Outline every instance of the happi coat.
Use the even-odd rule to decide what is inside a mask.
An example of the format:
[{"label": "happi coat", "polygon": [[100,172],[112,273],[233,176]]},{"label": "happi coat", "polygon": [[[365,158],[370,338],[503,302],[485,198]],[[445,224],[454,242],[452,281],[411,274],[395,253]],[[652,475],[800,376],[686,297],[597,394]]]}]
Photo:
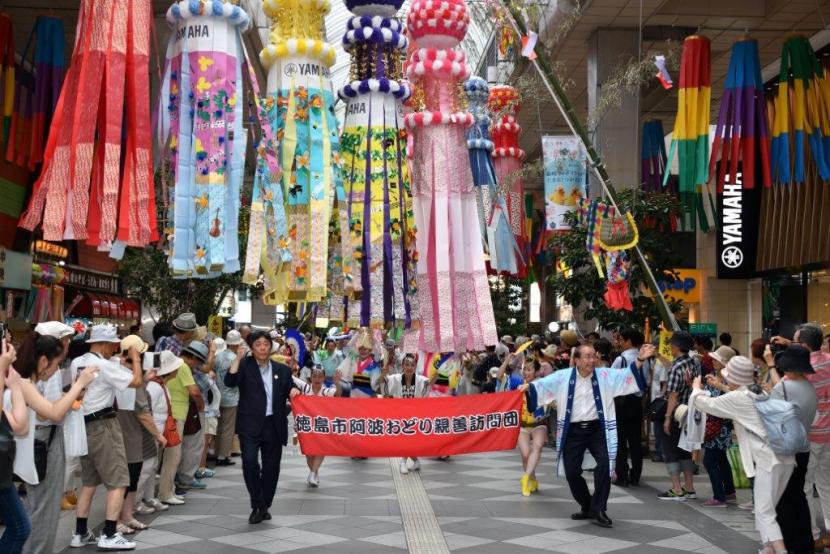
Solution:
[{"label": "happi coat", "polygon": [[[609,468],[613,471],[617,450],[617,425],[614,398],[645,390],[646,382],[640,369],[633,362],[630,367],[621,369],[603,368],[596,368],[591,377],[597,412],[601,425],[604,430],[609,460]],[[526,392],[528,410],[533,411],[538,406],[548,405],[555,401],[557,408],[557,471],[559,475],[565,476],[561,455],[565,448],[573,405],[573,400],[577,374],[576,368],[566,368],[531,382]]]}]

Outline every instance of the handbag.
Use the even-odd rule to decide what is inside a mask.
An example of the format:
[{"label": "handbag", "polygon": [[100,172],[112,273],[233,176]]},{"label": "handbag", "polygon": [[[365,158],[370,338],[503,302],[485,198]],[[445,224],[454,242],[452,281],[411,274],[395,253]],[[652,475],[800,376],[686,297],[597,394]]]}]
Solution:
[{"label": "handbag", "polygon": [[185,435],[192,435],[201,430],[201,425],[199,417],[199,411],[194,400],[191,398],[189,401],[188,411],[185,420],[183,431]]},{"label": "handbag", "polygon": [[52,425],[51,428],[48,441],[34,439],[34,463],[38,478],[41,483],[45,479],[47,470],[48,452],[55,435],[56,430],[56,426]]},{"label": "handbag", "polygon": [[720,434],[723,426],[723,420],[717,417],[709,415],[706,421],[706,425],[704,437],[704,442],[708,442],[713,440],[717,438]]},{"label": "handbag", "polygon": [[154,379],[152,380],[161,386],[166,398],[168,410],[168,414],[162,434],[166,441],[166,447],[170,448],[180,445],[182,441],[181,437],[179,434],[176,423],[172,415],[171,402],[166,388],[160,379]]},{"label": "handbag", "polygon": [[659,397],[650,402],[646,412],[648,419],[655,421],[661,420],[665,417],[668,403],[667,399],[664,397]]}]

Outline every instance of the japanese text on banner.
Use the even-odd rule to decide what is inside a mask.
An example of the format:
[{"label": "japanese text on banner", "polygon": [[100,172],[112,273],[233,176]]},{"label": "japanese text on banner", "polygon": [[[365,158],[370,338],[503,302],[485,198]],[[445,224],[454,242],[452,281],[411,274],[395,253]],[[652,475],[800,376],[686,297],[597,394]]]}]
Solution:
[{"label": "japanese text on banner", "polygon": [[520,424],[522,392],[413,399],[329,398],[310,396],[299,396],[292,399],[292,407],[296,420],[296,428],[302,451],[305,455],[363,456],[372,457],[407,456],[438,456],[511,449],[516,445]]}]

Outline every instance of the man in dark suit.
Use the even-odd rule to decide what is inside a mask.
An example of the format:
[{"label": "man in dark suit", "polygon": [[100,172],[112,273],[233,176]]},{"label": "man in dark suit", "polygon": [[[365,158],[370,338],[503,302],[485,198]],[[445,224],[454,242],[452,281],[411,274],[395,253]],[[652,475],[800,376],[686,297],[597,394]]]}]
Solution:
[{"label": "man in dark suit", "polygon": [[[248,523],[254,524],[271,519],[269,510],[275,494],[279,475],[282,447],[287,444],[288,435],[286,401],[300,393],[296,387],[288,366],[270,360],[272,341],[265,331],[254,331],[246,338],[251,351],[248,356],[239,355],[225,376],[224,382],[227,387],[239,387],[239,400],[236,423],[236,430],[241,444],[243,477],[250,497],[252,510]],[[261,468],[259,462],[260,454],[262,461]]]}]

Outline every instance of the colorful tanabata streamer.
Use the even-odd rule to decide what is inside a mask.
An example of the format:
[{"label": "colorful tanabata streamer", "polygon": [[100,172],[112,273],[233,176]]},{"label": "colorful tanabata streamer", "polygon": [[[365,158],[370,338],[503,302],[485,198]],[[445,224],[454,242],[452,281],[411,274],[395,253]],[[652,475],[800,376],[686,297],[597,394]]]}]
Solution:
[{"label": "colorful tanabata streamer", "polygon": [[421,332],[418,349],[427,352],[454,352],[464,350],[478,350],[497,341],[497,336],[482,248],[475,189],[469,163],[464,127],[473,124],[473,116],[463,110],[463,99],[459,97],[459,82],[470,76],[464,53],[456,47],[466,34],[469,18],[464,0],[447,0],[440,3],[429,0],[413,0],[407,19],[407,29],[420,48],[412,52],[406,67],[407,77],[423,89],[423,104],[420,111],[405,115],[405,123],[414,134],[413,185],[414,207],[417,227],[419,304],[421,315]]},{"label": "colorful tanabata streamer", "polygon": [[64,66],[64,36],[63,21],[57,18],[43,17],[38,18],[32,30],[21,58],[24,62],[28,60],[29,49],[33,48],[32,72],[24,66],[18,66],[15,74],[16,86],[13,112],[9,139],[6,148],[6,160],[32,171],[42,162],[47,134],[60,93],[63,80]]},{"label": "colorful tanabata streamer", "polygon": [[525,222],[524,195],[523,179],[521,171],[525,153],[519,146],[518,141],[522,129],[515,118],[520,106],[519,91],[510,85],[496,85],[490,88],[489,99],[489,107],[492,113],[497,114],[495,123],[490,127],[495,148],[492,153],[496,175],[506,204],[510,224],[518,249],[515,275],[523,279],[527,274],[527,247],[528,239]]},{"label": "colorful tanabata streamer", "polygon": [[[699,224],[702,230],[708,230],[709,224],[702,200],[708,178],[710,105],[711,101],[711,78],[710,43],[708,38],[694,34],[685,39],[682,53],[678,93],[678,109],[673,132],[671,148],[668,158],[670,164],[676,149],[678,153],[679,179],[679,193],[683,215],[681,223],[685,229],[694,229]],[[664,176],[664,185],[668,178],[669,171]]]},{"label": "colorful tanabata streamer", "polygon": [[717,178],[718,192],[722,191],[725,182],[736,183],[740,163],[744,188],[750,189],[755,187],[756,154],[758,155],[761,169],[760,182],[766,187],[771,186],[770,162],[767,128],[767,115],[758,52],[757,41],[748,39],[733,44],[712,150],[709,168],[710,181],[715,175],[719,158],[720,162]]},{"label": "colorful tanabata streamer", "polygon": [[664,175],[666,171],[667,157],[665,147],[665,135],[661,120],[649,120],[643,124],[641,144],[641,171],[642,187],[644,191],[653,192],[661,192]]},{"label": "colorful tanabata streamer", "polygon": [[516,274],[517,270],[517,245],[512,232],[504,199],[498,188],[496,175],[491,156],[494,146],[489,129],[491,122],[488,108],[489,86],[485,80],[474,75],[464,83],[464,87],[468,102],[468,107],[475,120],[474,124],[467,130],[467,142],[474,185],[476,186],[476,197],[483,245],[490,258],[489,263],[491,269],[498,273]]},{"label": "colorful tanabata streamer", "polygon": [[391,325],[407,328],[418,322],[416,264],[416,237],[409,169],[406,159],[406,133],[403,123],[402,102],[410,96],[410,86],[402,82],[401,53],[407,46],[401,23],[394,17],[403,0],[393,0],[379,3],[374,0],[354,0],[346,3],[355,16],[348,20],[342,45],[352,56],[350,79],[338,93],[346,105],[343,133],[340,140],[343,165],[343,184],[348,200],[348,228],[355,257],[354,276],[347,270],[344,280],[354,279],[353,290],[361,292],[348,304],[348,317],[329,315],[333,320],[361,326]]},{"label": "colorful tanabata streamer", "polygon": [[[772,136],[771,159],[773,180],[782,183],[805,183],[805,163],[808,156],[817,169],[822,180],[830,180],[830,87],[823,77],[823,71],[807,38],[802,36],[794,36],[785,42],[782,50],[778,90],[775,102],[775,113]],[[791,149],[795,159],[791,159]]]},{"label": "colorful tanabata streamer", "polygon": [[238,218],[248,132],[244,128],[242,84],[244,55],[241,34],[251,22],[243,8],[218,0],[204,4],[183,0],[173,4],[167,11],[167,20],[173,30],[167,50],[165,69],[160,94],[160,109],[157,142],[169,157],[173,167],[174,180],[170,195],[168,222],[172,229],[169,263],[174,277],[215,277],[220,273],[239,272]]},{"label": "colorful tanabata streamer", "polygon": [[[324,41],[324,17],[330,9],[329,0],[263,0],[263,7],[273,24],[268,43],[260,54],[260,60],[268,70],[266,112],[279,144],[279,158],[282,171],[279,190],[263,176],[255,185],[254,202],[264,202],[276,208],[277,196],[282,193],[285,204],[285,218],[279,222],[280,214],[275,210],[276,225],[268,230],[268,245],[249,242],[249,252],[265,245],[270,260],[263,260],[265,292],[264,300],[269,304],[320,302],[326,298],[329,254],[329,223],[335,197],[343,199],[339,151],[339,134],[333,107],[334,102],[330,79],[330,68],[335,60],[335,49]],[[257,276],[246,269],[245,281],[256,280]]]},{"label": "colorful tanabata streamer", "polygon": [[151,146],[149,94],[149,55],[152,8],[150,0],[82,0],[72,60],[50,128],[41,176],[35,184],[28,209],[19,225],[32,231],[42,220],[44,240],[82,239],[104,251],[109,251],[114,240],[133,246],[142,247],[157,239]]}]

